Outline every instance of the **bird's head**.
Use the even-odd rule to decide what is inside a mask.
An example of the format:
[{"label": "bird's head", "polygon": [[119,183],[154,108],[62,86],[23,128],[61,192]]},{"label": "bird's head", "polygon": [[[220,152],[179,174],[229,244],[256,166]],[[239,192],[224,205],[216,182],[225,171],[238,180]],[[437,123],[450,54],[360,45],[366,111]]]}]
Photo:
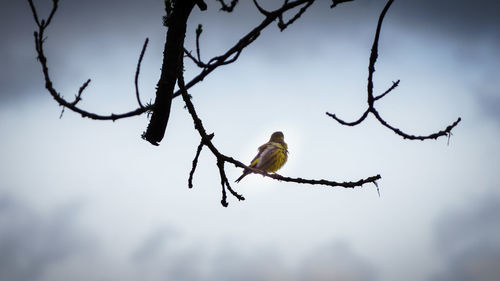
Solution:
[{"label": "bird's head", "polygon": [[270,142],[284,143],[284,136],[282,132],[280,131],[276,131],[278,132],[275,132],[271,135]]}]

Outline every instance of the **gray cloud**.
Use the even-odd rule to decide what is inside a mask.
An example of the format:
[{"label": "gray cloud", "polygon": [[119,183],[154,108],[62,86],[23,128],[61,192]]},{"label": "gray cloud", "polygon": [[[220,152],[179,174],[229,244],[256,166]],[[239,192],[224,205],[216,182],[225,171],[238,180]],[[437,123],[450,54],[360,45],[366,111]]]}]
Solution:
[{"label": "gray cloud", "polygon": [[309,280],[327,281],[328,280],[361,281],[377,280],[377,273],[374,267],[365,259],[356,254],[350,247],[349,243],[335,242],[320,248],[310,254],[310,256],[304,260],[299,273],[300,279],[304,281]]},{"label": "gray cloud", "polygon": [[51,217],[44,217],[11,196],[0,194],[0,280],[23,281],[39,280],[48,268],[68,258],[75,253],[84,250],[89,244],[90,240],[80,234],[73,221],[78,209],[78,205],[69,205],[60,209]]},{"label": "gray cloud", "polygon": [[481,111],[484,115],[496,122],[499,127],[500,125],[500,91],[496,87],[496,85],[488,85],[489,88],[492,88],[491,91],[486,90],[484,91],[480,91],[478,95],[477,94],[477,99],[482,110]]},{"label": "gray cloud", "polygon": [[[150,236],[140,245],[133,255],[134,266],[138,267],[140,271],[156,271],[158,280],[216,280],[220,281],[239,280],[245,281],[256,280],[301,280],[316,281],[331,280],[362,281],[377,280],[377,272],[369,261],[361,257],[350,248],[348,243],[334,242],[311,250],[304,258],[292,264],[287,261],[283,253],[269,245],[254,247],[249,250],[242,250],[241,246],[232,241],[225,241],[212,248],[204,243],[198,244],[182,245],[181,235],[172,235],[173,231],[152,231]],[[146,257],[146,263],[142,259]]]},{"label": "gray cloud", "polygon": [[459,210],[448,214],[438,221],[436,237],[437,249],[444,259],[446,267],[435,276],[434,280],[446,281],[449,280],[459,281],[464,280],[471,280],[490,281],[497,280],[500,275],[500,222],[497,217],[500,212],[500,195],[495,194],[478,201],[473,205],[466,209]]}]

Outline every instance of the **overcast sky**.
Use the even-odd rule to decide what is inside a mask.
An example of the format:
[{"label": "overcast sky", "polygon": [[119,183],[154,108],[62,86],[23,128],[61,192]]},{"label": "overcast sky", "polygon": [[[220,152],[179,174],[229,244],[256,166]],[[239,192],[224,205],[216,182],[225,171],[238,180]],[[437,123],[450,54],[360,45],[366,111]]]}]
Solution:
[{"label": "overcast sky", "polygon": [[[282,183],[252,174],[233,187],[247,199],[240,202],[230,196],[228,209],[220,206],[220,181],[214,157],[205,149],[201,155],[192,190],[187,189],[187,178],[199,139],[181,99],[174,100],[165,138],[157,148],[139,138],[149,122],[146,116],[113,122],[86,120],[67,110],[59,120],[61,109],[46,91],[34,49],[33,34],[35,26],[27,1],[3,1],[0,5],[0,132],[0,280],[346,280],[431,280],[498,280],[500,273],[500,187],[497,175],[500,169],[500,93],[497,86],[500,70],[500,2],[493,0],[467,1],[396,0],[386,16],[381,35],[375,75],[375,93],[382,93],[398,78],[401,86],[376,104],[379,112],[389,123],[411,134],[426,135],[443,129],[461,116],[463,120],[453,131],[452,137],[423,142],[403,140],[370,117],[358,127],[344,127],[324,115],[327,110],[347,120],[356,120],[366,108],[366,80],[369,54],[377,20],[386,1],[355,0],[330,9],[330,1],[318,1],[294,24],[282,33],[273,24],[242,54],[237,62],[216,70],[189,92],[207,130],[215,133],[214,142],[221,152],[247,163],[273,131],[282,130],[290,151],[288,163],[278,172],[286,176],[349,181],[380,174],[380,198],[373,184],[353,189],[321,187]],[[80,104],[86,110],[103,114],[126,112],[136,107],[133,79],[138,56],[145,38],[151,39],[141,70],[140,85],[143,101],[154,100],[154,89],[159,77],[166,29],[161,25],[164,1],[60,1],[60,8],[46,34],[46,53],[55,88],[70,100],[87,78],[93,79]],[[208,11],[192,10],[185,46],[194,50],[194,29],[202,23],[201,55],[206,60],[225,51],[262,19],[249,1],[241,1],[232,15],[220,11],[217,1],[207,0]],[[51,10],[49,0],[36,0],[41,18]],[[232,183],[242,172],[229,164],[225,168]],[[194,65],[186,64],[187,81],[199,71]],[[268,9],[278,7],[280,1],[259,1]]]}]

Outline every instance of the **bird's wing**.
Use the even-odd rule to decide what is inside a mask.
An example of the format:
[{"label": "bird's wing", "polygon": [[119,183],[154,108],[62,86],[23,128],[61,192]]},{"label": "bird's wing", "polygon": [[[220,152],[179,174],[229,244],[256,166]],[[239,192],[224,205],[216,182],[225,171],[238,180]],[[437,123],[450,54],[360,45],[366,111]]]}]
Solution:
[{"label": "bird's wing", "polygon": [[257,167],[257,166],[259,162],[263,157],[269,153],[269,151],[272,147],[271,143],[269,142],[262,145],[258,148],[258,152],[251,162],[250,167]]},{"label": "bird's wing", "polygon": [[263,167],[263,165],[268,165],[265,162],[271,159],[273,159],[273,154],[277,151],[275,150],[280,148],[280,144],[272,142],[269,142],[259,148],[259,154],[255,157],[259,159],[255,161],[255,167],[259,169]]}]

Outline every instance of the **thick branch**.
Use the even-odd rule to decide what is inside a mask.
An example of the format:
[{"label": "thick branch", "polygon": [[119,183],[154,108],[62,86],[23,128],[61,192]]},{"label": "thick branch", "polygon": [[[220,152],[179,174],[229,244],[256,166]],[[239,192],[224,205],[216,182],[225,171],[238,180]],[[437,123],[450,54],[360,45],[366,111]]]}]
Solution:
[{"label": "thick branch", "polygon": [[[192,188],[193,187],[193,183],[192,183],[195,170],[196,170],[197,165],[199,156],[200,156],[201,152],[202,149],[205,144],[202,139],[199,144],[194,158],[192,162],[192,168],[189,175],[188,182],[188,188]],[[213,138],[214,134],[213,133],[209,135],[208,134],[208,138],[211,140]]]},{"label": "thick branch", "polygon": [[159,81],[157,85],[156,97],[150,122],[145,133],[143,134],[143,138],[154,145],[159,145],[159,142],[163,139],[169,118],[173,92],[175,86],[184,48],[183,48],[187,22],[189,15],[194,6],[196,1],[192,0],[185,0],[181,1],[176,1],[172,13],[169,18],[169,25],[164,48],[162,69]]}]

